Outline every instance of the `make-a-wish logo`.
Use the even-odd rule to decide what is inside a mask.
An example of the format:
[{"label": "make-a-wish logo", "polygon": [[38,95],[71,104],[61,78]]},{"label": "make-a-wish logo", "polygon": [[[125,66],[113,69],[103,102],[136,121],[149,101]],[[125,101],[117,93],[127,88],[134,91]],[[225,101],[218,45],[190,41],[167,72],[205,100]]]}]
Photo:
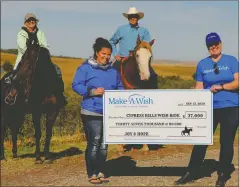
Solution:
[{"label": "make-a-wish logo", "polygon": [[[218,66],[218,69],[221,71],[226,71],[230,69],[229,67],[225,66]],[[215,69],[207,69],[209,70],[204,70],[204,74],[205,74],[209,73],[214,72]]]},{"label": "make-a-wish logo", "polygon": [[133,94],[129,96],[128,99],[122,98],[121,97],[117,98],[113,97],[115,98],[109,98],[109,104],[115,104],[122,105],[126,104],[135,105],[142,105],[153,104],[153,99],[152,99],[149,97],[144,96],[139,94]]}]

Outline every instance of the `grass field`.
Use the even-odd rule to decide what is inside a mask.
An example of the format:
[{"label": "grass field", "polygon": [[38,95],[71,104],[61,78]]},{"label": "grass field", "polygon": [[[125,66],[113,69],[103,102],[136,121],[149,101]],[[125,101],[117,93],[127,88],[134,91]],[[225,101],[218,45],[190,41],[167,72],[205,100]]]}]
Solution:
[{"label": "grass field", "polygon": [[[52,62],[56,64],[61,68],[63,76],[63,78],[65,86],[65,92],[68,97],[72,96],[76,97],[76,94],[72,91],[71,86],[72,81],[78,66],[84,61],[83,59],[79,59],[61,58],[52,57]],[[164,77],[169,76],[180,76],[182,79],[187,80],[192,80],[192,76],[195,70],[194,66],[181,65],[177,64],[178,65],[170,64],[152,64],[153,67],[157,74]],[[12,54],[5,53],[1,53],[1,64],[2,64],[6,61],[8,61],[13,64],[15,63],[16,55]]]},{"label": "grass field", "polygon": [[[79,103],[80,96],[73,92],[71,88],[71,83],[72,81],[78,66],[82,64],[83,59],[79,59],[61,58],[52,57],[52,61],[56,64],[61,68],[65,85],[65,93],[68,97],[69,104],[67,106],[67,110],[71,110],[66,117],[65,126],[70,128],[75,129],[75,133],[67,136],[60,136],[56,134],[52,139],[53,149],[55,151],[55,147],[59,147],[56,145],[61,145],[61,150],[65,144],[71,144],[75,142],[81,142],[82,140],[81,135],[79,135],[80,120],[77,119],[79,114],[76,117],[76,113],[79,113]],[[182,64],[151,64],[158,75],[163,77],[172,76],[178,76],[185,80],[193,80],[192,76],[195,71],[195,66],[186,65]],[[30,132],[28,138],[31,137],[31,140],[27,139],[23,140],[24,139],[19,138],[19,152],[22,153],[32,152],[33,148],[26,147],[25,145],[29,145],[29,143],[34,142],[33,131],[32,124],[30,118],[24,124],[26,132]],[[2,65],[6,60],[13,64],[15,63],[16,55],[5,53],[1,53],[1,63]],[[6,143],[7,151],[7,155],[10,156],[11,154],[10,148],[11,146],[8,141]],[[217,130],[215,138],[219,136],[219,130]],[[42,139],[44,139],[44,130]],[[69,132],[69,128],[65,130]],[[25,140],[25,143],[21,142]]]},{"label": "grass field", "polygon": [[[184,79],[187,80],[192,79],[192,76],[195,70],[194,66],[181,65],[163,64],[152,64],[153,67],[157,74],[163,76],[180,76]],[[66,86],[67,86],[72,83],[71,82],[78,66],[83,62],[83,59],[76,59],[60,58],[52,57],[52,59],[53,63],[57,64],[61,69],[63,74],[63,78]],[[1,63],[8,61],[11,63],[15,63],[16,55],[5,53],[1,53]]]}]

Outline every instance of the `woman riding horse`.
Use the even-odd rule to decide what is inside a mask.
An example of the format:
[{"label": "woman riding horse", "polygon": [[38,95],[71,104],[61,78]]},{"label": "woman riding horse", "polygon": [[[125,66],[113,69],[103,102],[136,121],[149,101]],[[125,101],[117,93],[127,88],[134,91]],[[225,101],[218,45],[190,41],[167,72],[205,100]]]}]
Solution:
[{"label": "woman riding horse", "polygon": [[[17,36],[18,52],[17,58],[14,67],[14,72],[17,71],[19,63],[22,59],[23,56],[27,49],[27,42],[32,42],[34,41],[38,43],[40,47],[47,48],[45,49],[49,50],[49,47],[46,40],[44,33],[40,30],[38,29],[37,24],[39,20],[37,19],[35,15],[31,13],[26,13],[24,21],[24,25],[19,32]],[[51,77],[48,78],[50,79],[54,79],[54,77],[59,77],[59,79],[56,83],[54,90],[54,95],[56,96],[61,107],[66,105],[68,103],[67,102],[64,95],[63,96],[64,88],[64,84],[62,79],[60,70],[56,65],[52,63],[50,58],[48,68],[52,70],[51,73],[52,71]],[[11,73],[8,79],[7,79],[11,84],[11,79],[15,79],[14,73]],[[14,97],[17,92],[15,89],[10,96]]]},{"label": "woman riding horse", "polygon": [[46,115],[46,137],[44,149],[45,163],[51,162],[50,145],[53,125],[59,113],[59,109],[67,103],[63,95],[64,87],[62,79],[59,75],[56,70],[58,70],[51,61],[51,57],[49,51],[46,47],[46,40],[43,33],[36,27],[38,19],[32,14],[27,14],[25,17],[25,23],[18,35],[18,48],[19,52],[14,69],[14,71],[7,74],[1,79],[1,98],[2,107],[1,118],[1,131],[0,158],[4,160],[4,139],[7,125],[11,130],[13,147],[12,150],[13,154],[13,158],[17,158],[17,134],[24,121],[24,117],[27,113],[32,114],[32,117],[35,130],[36,146],[36,151],[35,153],[36,159],[35,163],[42,163],[40,152],[41,126],[41,117],[44,112]]}]

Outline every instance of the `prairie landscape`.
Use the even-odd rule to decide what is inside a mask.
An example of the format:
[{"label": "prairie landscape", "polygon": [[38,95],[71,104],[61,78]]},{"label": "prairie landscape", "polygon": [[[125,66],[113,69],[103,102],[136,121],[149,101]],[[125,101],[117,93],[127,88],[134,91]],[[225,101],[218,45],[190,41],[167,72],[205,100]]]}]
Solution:
[{"label": "prairie landscape", "polygon": [[[72,81],[77,68],[85,60],[80,58],[68,58],[52,57],[52,61],[61,68],[65,87],[65,94],[68,98],[68,104],[65,110],[61,112],[54,126],[53,135],[50,148],[52,153],[56,155],[56,158],[52,165],[34,165],[34,158],[35,144],[34,131],[31,119],[31,114],[26,116],[25,121],[18,138],[18,152],[19,158],[12,160],[11,143],[11,136],[9,130],[6,136],[5,140],[6,155],[7,161],[1,161],[1,182],[3,186],[48,185],[54,185],[67,186],[71,185],[78,186],[85,186],[90,185],[86,179],[84,154],[86,143],[80,115],[80,108],[79,103],[82,98],[72,91],[71,86]],[[157,151],[151,151],[146,155],[142,154],[138,149],[136,152],[126,152],[123,156],[119,157],[116,153],[116,146],[110,144],[108,154],[108,168],[111,175],[111,182],[107,186],[138,186],[142,185],[149,186],[174,186],[173,182],[184,173],[189,159],[192,147],[191,145],[165,145]],[[161,61],[159,60],[151,63],[158,76],[159,89],[190,89],[195,83],[193,76],[196,66],[196,62],[190,63]],[[214,134],[214,144],[209,147],[206,162],[206,167],[214,167],[215,162],[214,159],[218,161],[219,147],[219,127]],[[238,134],[235,140],[235,155],[234,157],[235,171],[228,184],[232,186],[237,186],[238,182]],[[211,173],[189,186],[214,186],[217,175],[214,172],[211,179]],[[16,58],[16,55],[5,53],[1,53],[1,65],[7,61],[13,64]],[[42,122],[42,140],[45,140],[45,127]],[[41,141],[42,148],[45,142]],[[31,176],[26,178],[25,176]]]}]

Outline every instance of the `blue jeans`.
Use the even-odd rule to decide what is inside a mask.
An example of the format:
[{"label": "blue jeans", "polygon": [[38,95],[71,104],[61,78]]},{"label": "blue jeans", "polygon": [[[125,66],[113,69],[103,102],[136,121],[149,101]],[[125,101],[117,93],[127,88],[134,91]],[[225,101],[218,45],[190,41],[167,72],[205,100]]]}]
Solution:
[{"label": "blue jeans", "polygon": [[104,117],[100,116],[82,115],[84,114],[81,115],[87,141],[87,145],[85,153],[86,167],[88,176],[90,177],[95,174],[96,175],[100,172],[105,173],[107,154],[107,150],[108,146],[104,144],[103,139],[103,118]]}]

